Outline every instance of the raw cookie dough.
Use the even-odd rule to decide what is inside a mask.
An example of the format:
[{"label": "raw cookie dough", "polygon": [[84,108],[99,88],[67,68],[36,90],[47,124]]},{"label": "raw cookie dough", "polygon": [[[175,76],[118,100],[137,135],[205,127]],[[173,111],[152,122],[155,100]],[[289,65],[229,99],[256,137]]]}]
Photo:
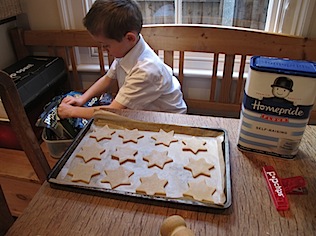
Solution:
[{"label": "raw cookie dough", "polygon": [[143,137],[145,136],[141,134],[138,130],[139,129],[135,129],[131,130],[126,129],[120,133],[119,136],[120,137],[123,139],[123,143],[132,142],[136,143],[136,144],[138,143],[138,139],[142,138]]},{"label": "raw cookie dough", "polygon": [[190,170],[191,171],[194,178],[200,175],[204,175],[210,177],[210,171],[213,167],[214,169],[214,165],[205,161],[206,160],[201,158],[197,160],[191,159],[190,158],[190,162],[186,165],[185,164],[184,169]]},{"label": "raw cookie dough", "polygon": [[100,141],[104,139],[111,139],[113,134],[117,131],[114,130],[109,128],[108,125],[106,125],[103,127],[93,131],[90,135],[89,137],[94,138],[99,142]]},{"label": "raw cookie dough", "polygon": [[139,152],[135,149],[134,149],[127,147],[117,147],[115,152],[112,154],[112,158],[118,160],[120,164],[122,164],[128,161],[133,162],[135,162],[135,155]]},{"label": "raw cookie dough", "polygon": [[185,146],[183,147],[183,151],[190,151],[196,154],[200,151],[207,151],[207,148],[205,146],[206,142],[207,141],[198,139],[195,137],[190,138],[192,139],[187,139],[182,141]]},{"label": "raw cookie dough", "polygon": [[86,145],[82,147],[80,151],[76,154],[76,157],[80,157],[81,158],[86,162],[87,162],[93,159],[100,160],[101,160],[101,154],[105,152],[105,149],[98,144],[96,143],[95,143],[91,145]]},{"label": "raw cookie dough", "polygon": [[156,134],[151,137],[152,138],[155,140],[156,140],[156,145],[162,144],[168,147],[170,146],[171,142],[177,142],[178,140],[178,139],[174,137],[174,132],[173,130],[169,132],[168,133],[161,129],[160,129],[159,133]]},{"label": "raw cookie dough", "polygon": [[144,160],[148,162],[148,166],[149,168],[155,166],[160,167],[158,168],[163,169],[164,165],[173,161],[169,156],[168,158],[168,151],[161,152],[154,150],[148,155],[143,157]]},{"label": "raw cookie dough", "polygon": [[114,189],[119,186],[122,185],[130,185],[131,183],[129,177],[135,172],[126,169],[123,167],[121,166],[116,169],[110,170],[105,170],[105,172],[107,175],[100,181],[103,183],[110,183],[112,189]]},{"label": "raw cookie dough", "polygon": [[205,182],[205,180],[197,182],[194,182],[192,181],[188,183],[189,187],[189,189],[187,192],[183,193],[183,196],[187,196],[199,201],[205,201],[213,203],[214,202],[212,196],[216,189],[212,187],[207,185]]},{"label": "raw cookie dough", "polygon": [[69,170],[68,175],[72,176],[71,182],[78,182],[80,181],[89,184],[92,177],[101,173],[95,169],[93,164],[88,164],[78,163],[76,166]]},{"label": "raw cookie dough", "polygon": [[166,194],[164,187],[167,185],[168,181],[164,179],[160,179],[157,174],[157,173],[154,174],[148,177],[144,177],[140,178],[141,182],[141,184],[140,186],[136,188],[136,192],[140,193],[144,193],[150,195],[161,195],[165,196]]}]

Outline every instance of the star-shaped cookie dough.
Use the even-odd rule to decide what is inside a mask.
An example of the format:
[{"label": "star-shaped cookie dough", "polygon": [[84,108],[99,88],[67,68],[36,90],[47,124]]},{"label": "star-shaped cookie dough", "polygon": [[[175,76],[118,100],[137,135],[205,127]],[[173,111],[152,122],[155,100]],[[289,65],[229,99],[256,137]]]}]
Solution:
[{"label": "star-shaped cookie dough", "polygon": [[170,146],[171,142],[176,142],[179,140],[174,137],[174,132],[173,130],[169,132],[168,133],[161,129],[160,129],[159,133],[150,137],[157,141],[154,143],[157,145],[162,144],[168,147]]},{"label": "star-shaped cookie dough", "polygon": [[82,147],[80,151],[74,156],[79,157],[80,157],[84,159],[85,162],[87,162],[93,159],[100,160],[101,160],[101,154],[105,152],[105,149],[98,144],[96,143],[95,143],[91,145],[86,145]]},{"label": "star-shaped cookie dough", "polygon": [[138,130],[139,129],[135,129],[131,130],[125,129],[120,135],[119,133],[119,138],[120,136],[123,140],[123,143],[131,142],[138,143],[138,139],[142,138],[143,137],[145,136],[141,134]]},{"label": "star-shaped cookie dough", "polygon": [[112,158],[118,160],[121,165],[127,161],[135,162],[135,155],[139,152],[135,149],[134,149],[127,147],[117,147],[115,152],[112,154]]},{"label": "star-shaped cookie dough", "polygon": [[103,179],[100,181],[103,183],[110,183],[112,189],[114,189],[119,186],[122,185],[130,185],[131,183],[129,177],[135,172],[126,169],[123,167],[121,166],[116,169],[110,170],[105,170],[105,173],[108,175]]},{"label": "star-shaped cookie dough", "polygon": [[89,137],[94,138],[99,142],[100,141],[104,139],[111,139],[113,134],[117,131],[114,130],[109,128],[108,125],[105,125],[105,126],[97,130],[95,130],[91,133]]},{"label": "star-shaped cookie dough", "polygon": [[205,182],[205,180],[198,182],[190,182],[188,183],[189,187],[188,191],[184,193],[183,192],[183,196],[187,196],[191,197],[196,200],[201,201],[205,201],[213,203],[214,201],[212,197],[212,196],[216,190],[214,187],[208,186]]},{"label": "star-shaped cookie dough", "polygon": [[183,148],[184,151],[191,151],[195,154],[196,154],[200,151],[207,151],[207,148],[205,147],[206,141],[195,138],[197,137],[193,137],[190,139],[184,140],[182,141],[185,146]]},{"label": "star-shaped cookie dough", "polygon": [[148,166],[149,168],[155,166],[159,167],[159,168],[163,169],[164,165],[173,161],[169,156],[168,158],[168,151],[160,152],[154,150],[148,155],[143,157],[144,160],[148,161]]},{"label": "star-shaped cookie dough", "polygon": [[158,173],[156,173],[151,176],[147,177],[144,177],[140,178],[141,184],[140,186],[136,188],[136,192],[140,193],[144,193],[150,195],[166,195],[164,187],[167,185],[168,181],[164,179],[160,179],[157,174]]},{"label": "star-shaped cookie dough", "polygon": [[76,165],[76,166],[69,170],[68,175],[72,176],[71,182],[78,182],[80,181],[89,184],[92,177],[101,173],[95,169],[94,170],[94,165],[90,164],[86,164],[80,163]]},{"label": "star-shaped cookie dough", "polygon": [[185,166],[184,165],[184,169],[190,170],[191,171],[194,178],[200,175],[204,175],[210,177],[210,170],[215,167],[214,166],[213,164],[206,162],[204,158],[201,158],[197,160],[191,159],[190,158],[190,162]]}]

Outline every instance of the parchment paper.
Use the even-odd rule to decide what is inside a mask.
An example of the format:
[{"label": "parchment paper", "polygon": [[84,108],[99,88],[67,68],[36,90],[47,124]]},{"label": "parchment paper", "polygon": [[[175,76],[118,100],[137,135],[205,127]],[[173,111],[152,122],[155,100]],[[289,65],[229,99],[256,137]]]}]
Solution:
[{"label": "parchment paper", "polygon": [[[97,190],[111,189],[110,183],[101,183],[101,180],[106,176],[105,169],[115,169],[120,166],[119,161],[112,158],[112,153],[119,147],[128,147],[139,150],[135,158],[137,162],[126,162],[121,165],[125,168],[134,172],[130,177],[131,185],[123,185],[114,189],[118,194],[127,192],[132,193],[136,193],[136,188],[141,184],[140,177],[150,176],[154,173],[158,174],[159,178],[167,179],[168,183],[165,188],[167,198],[195,201],[190,198],[184,198],[182,194],[188,190],[188,182],[195,181],[205,180],[208,185],[216,188],[216,192],[212,196],[216,205],[222,205],[226,202],[225,187],[225,163],[223,151],[224,132],[216,131],[209,129],[143,122],[129,119],[106,111],[100,111],[95,114],[93,123],[78,145],[69,157],[67,161],[60,171],[55,179],[50,179],[50,181],[55,183],[81,187],[86,187],[88,186]],[[92,160],[87,163],[94,164],[95,168],[102,173],[93,177],[88,185],[82,182],[71,182],[71,176],[67,174],[69,169],[80,163],[84,163],[83,159],[75,156],[84,145],[90,145],[98,141],[93,138],[89,137],[91,132],[104,126],[105,124],[116,131],[110,140],[105,139],[97,142],[107,150],[101,156],[102,160]],[[210,170],[211,177],[201,175],[195,178],[192,175],[191,171],[182,168],[189,163],[190,158],[197,159],[204,158],[208,163],[212,163],[215,167]],[[149,163],[142,158],[151,153],[152,149],[161,152],[168,151],[168,155],[173,161],[165,165],[163,169],[155,166],[150,168],[146,167]],[[167,132],[174,130],[175,136],[180,141],[171,143],[169,147],[162,145],[155,145],[155,140],[151,138],[155,133],[156,135],[160,128]],[[183,151],[184,144],[181,141],[194,137],[206,141],[207,151],[199,151],[196,155],[190,151]],[[145,136],[139,140],[137,144],[130,142],[124,144],[120,135],[125,129],[137,129]],[[136,195],[142,195],[137,193]]]}]

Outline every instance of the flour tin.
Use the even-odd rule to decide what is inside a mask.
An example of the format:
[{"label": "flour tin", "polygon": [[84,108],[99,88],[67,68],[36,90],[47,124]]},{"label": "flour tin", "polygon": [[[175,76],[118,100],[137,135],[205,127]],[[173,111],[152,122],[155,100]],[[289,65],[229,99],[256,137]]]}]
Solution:
[{"label": "flour tin", "polygon": [[238,144],[240,150],[256,152],[286,158],[293,158],[297,154],[300,142],[309,119],[310,113],[314,105],[316,94],[316,63],[312,62],[273,58],[257,56],[251,58],[250,69],[245,86],[244,96],[242,105],[240,130]]}]

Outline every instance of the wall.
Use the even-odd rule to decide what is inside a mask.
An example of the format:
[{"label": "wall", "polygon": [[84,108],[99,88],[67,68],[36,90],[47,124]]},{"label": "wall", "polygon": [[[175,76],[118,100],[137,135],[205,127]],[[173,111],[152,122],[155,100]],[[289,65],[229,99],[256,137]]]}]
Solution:
[{"label": "wall", "polygon": [[49,30],[56,29],[61,29],[61,23],[59,15],[57,0],[20,0],[21,6],[23,12],[27,13],[30,27],[33,30],[38,30],[45,29]]},{"label": "wall", "polygon": [[8,31],[12,28],[19,26],[28,26],[32,29],[61,29],[61,22],[59,17],[59,13],[58,9],[57,0],[44,0],[46,1],[38,0],[20,0],[21,7],[23,12],[27,14],[27,17],[23,16],[18,18],[18,20],[13,21],[0,25],[0,40],[1,50],[0,65],[0,69],[3,69],[17,61],[14,52],[9,35]]},{"label": "wall", "polygon": [[[316,24],[314,23],[310,24],[309,30],[307,36],[307,37],[316,38]],[[316,16],[316,2],[314,5],[314,9],[311,17],[315,23]]]},{"label": "wall", "polygon": [[3,24],[0,25],[0,40],[1,50],[0,65],[0,69],[3,69],[14,63],[16,60],[16,59],[12,45],[10,39],[8,35],[8,30],[14,27],[16,27],[16,21],[13,21]]}]

